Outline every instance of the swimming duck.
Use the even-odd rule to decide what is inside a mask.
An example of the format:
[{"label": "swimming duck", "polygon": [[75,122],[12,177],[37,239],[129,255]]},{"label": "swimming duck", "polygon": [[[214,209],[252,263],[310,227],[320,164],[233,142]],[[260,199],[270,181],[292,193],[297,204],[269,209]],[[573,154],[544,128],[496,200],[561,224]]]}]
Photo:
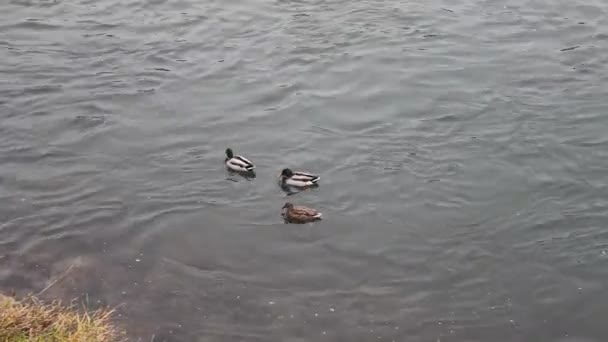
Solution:
[{"label": "swimming duck", "polygon": [[235,156],[231,148],[227,148],[225,152],[226,154],[225,164],[230,170],[238,172],[251,172],[255,169],[255,165],[249,160],[244,157],[237,155]]},{"label": "swimming duck", "polygon": [[290,168],[286,168],[281,171],[280,177],[280,182],[281,186],[291,186],[295,187],[302,188],[318,185],[317,183],[320,179],[319,176],[303,172],[293,172]]},{"label": "swimming duck", "polygon": [[322,214],[315,209],[309,208],[302,206],[294,206],[291,202],[286,202],[282,208],[281,214],[284,219],[286,223],[296,223],[301,224],[321,220]]}]

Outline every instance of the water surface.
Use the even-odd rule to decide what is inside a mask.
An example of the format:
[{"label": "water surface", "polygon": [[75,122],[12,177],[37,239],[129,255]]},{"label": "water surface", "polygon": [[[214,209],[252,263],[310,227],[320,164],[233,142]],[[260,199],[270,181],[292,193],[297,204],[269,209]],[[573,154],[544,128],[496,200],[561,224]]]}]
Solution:
[{"label": "water surface", "polygon": [[[70,273],[42,295],[47,298],[78,299],[91,305],[120,305],[118,321],[136,341],[525,341],[600,342],[608,339],[608,291],[608,238],[607,223],[608,115],[608,5],[601,1],[378,1],[316,0],[282,1],[7,0],[0,5],[0,289],[37,293],[72,265]],[[320,189],[287,197],[276,185],[276,175],[285,166],[322,174]],[[229,181],[222,165],[224,148],[230,146],[257,163],[257,179]],[[279,210],[286,200],[319,208],[327,219],[316,225],[284,225]]]}]

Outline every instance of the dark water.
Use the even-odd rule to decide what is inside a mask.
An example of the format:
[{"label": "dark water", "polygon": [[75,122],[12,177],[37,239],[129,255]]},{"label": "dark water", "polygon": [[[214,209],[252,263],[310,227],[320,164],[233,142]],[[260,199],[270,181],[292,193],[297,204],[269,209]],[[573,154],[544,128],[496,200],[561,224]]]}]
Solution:
[{"label": "dark water", "polygon": [[[608,5],[603,1],[398,1],[301,0],[297,1],[89,0],[5,0],[0,5],[0,289],[36,293],[71,266],[70,272],[42,295],[47,298],[79,299],[91,305],[120,305],[118,321],[136,341],[522,341],[599,342],[608,340],[608,180]],[[321,189],[288,197],[290,201],[319,208],[327,219],[316,225],[284,225],[279,211],[287,197],[276,185],[276,175],[284,165],[322,174]],[[257,179],[229,181],[223,168],[223,151],[228,145],[257,163]]]}]

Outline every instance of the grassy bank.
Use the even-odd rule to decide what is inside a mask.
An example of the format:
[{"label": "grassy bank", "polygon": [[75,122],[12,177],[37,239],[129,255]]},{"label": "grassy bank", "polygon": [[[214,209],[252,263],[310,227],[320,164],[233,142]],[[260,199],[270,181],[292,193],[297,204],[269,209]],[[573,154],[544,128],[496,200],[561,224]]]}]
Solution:
[{"label": "grassy bank", "polygon": [[43,303],[32,297],[19,300],[0,294],[0,342],[113,342],[122,341],[122,336],[110,321],[111,310],[100,310],[82,313],[71,307],[64,306],[59,303]]}]

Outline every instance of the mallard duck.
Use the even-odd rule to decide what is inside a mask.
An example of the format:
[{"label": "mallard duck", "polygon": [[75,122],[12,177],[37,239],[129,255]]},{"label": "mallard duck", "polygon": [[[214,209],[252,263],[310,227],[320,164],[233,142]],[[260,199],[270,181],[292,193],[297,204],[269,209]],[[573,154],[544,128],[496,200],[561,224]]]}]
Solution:
[{"label": "mallard duck", "polygon": [[225,164],[230,170],[238,172],[251,172],[255,169],[255,165],[249,160],[242,156],[237,155],[235,156],[231,148],[227,148],[225,152],[226,154]]},{"label": "mallard duck", "polygon": [[321,180],[319,176],[303,172],[293,172],[290,168],[286,168],[281,171],[280,177],[280,182],[281,186],[291,186],[301,188],[309,187],[317,185],[318,181]]},{"label": "mallard duck", "polygon": [[282,208],[281,214],[284,219],[286,223],[297,223],[301,224],[321,220],[323,215],[315,209],[309,208],[302,206],[294,206],[291,202],[286,202]]}]

